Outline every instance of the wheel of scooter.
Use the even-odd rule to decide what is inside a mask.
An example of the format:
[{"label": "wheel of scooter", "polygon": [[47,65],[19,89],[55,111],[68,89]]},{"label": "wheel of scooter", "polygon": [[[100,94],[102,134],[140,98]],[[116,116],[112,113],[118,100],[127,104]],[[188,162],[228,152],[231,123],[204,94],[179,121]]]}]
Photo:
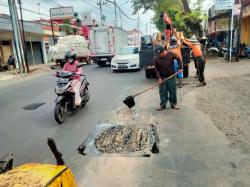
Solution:
[{"label": "wheel of scooter", "polygon": [[62,124],[66,120],[68,112],[68,108],[67,108],[65,103],[60,103],[62,102],[58,103],[57,103],[54,110],[54,116],[56,121],[60,124]]},{"label": "wheel of scooter", "polygon": [[82,108],[86,105],[89,100],[89,96],[90,98],[89,93],[88,87],[87,87],[84,94],[86,98],[86,99],[82,101],[81,105],[81,109]]}]

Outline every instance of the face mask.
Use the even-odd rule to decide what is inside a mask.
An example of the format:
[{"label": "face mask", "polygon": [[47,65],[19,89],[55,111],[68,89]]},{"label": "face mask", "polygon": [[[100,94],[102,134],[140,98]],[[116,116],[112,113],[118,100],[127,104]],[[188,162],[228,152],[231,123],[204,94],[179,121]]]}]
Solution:
[{"label": "face mask", "polygon": [[74,59],[70,58],[68,59],[69,63],[73,63],[74,61]]}]

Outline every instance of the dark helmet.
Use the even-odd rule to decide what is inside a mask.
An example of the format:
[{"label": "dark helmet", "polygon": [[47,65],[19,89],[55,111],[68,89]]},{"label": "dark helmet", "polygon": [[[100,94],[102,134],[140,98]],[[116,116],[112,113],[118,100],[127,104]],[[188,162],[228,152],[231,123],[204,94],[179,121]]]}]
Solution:
[{"label": "dark helmet", "polygon": [[176,45],[177,43],[177,38],[174,36],[172,36],[170,42],[171,47],[172,45]]},{"label": "dark helmet", "polygon": [[68,62],[69,59],[72,59],[71,62],[72,63],[75,61],[76,55],[73,51],[68,51],[67,53],[66,51],[65,58]]},{"label": "dark helmet", "polygon": [[159,47],[158,45],[155,49],[155,53],[159,55],[160,54],[163,52],[164,52],[164,48],[163,47],[159,45]]}]

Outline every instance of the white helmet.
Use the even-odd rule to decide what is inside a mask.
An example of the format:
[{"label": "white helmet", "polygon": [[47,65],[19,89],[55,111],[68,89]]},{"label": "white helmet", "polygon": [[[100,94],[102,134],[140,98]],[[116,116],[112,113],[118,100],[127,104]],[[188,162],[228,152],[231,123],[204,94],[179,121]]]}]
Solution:
[{"label": "white helmet", "polygon": [[194,43],[197,42],[198,42],[198,41],[195,35],[193,35],[189,40]]}]

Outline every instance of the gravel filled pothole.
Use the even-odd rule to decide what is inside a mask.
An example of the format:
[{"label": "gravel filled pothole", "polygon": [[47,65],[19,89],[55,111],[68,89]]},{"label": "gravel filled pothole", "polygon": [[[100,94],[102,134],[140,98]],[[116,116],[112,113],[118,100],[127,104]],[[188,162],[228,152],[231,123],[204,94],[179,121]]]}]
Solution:
[{"label": "gravel filled pothole", "polygon": [[144,156],[148,157],[152,153],[159,153],[159,138],[157,133],[157,129],[154,125],[150,125],[141,127],[133,126],[126,126],[106,124],[102,124],[98,125],[88,138],[84,142],[84,143],[79,146],[78,150],[80,154],[87,155],[105,155],[130,156]]}]

